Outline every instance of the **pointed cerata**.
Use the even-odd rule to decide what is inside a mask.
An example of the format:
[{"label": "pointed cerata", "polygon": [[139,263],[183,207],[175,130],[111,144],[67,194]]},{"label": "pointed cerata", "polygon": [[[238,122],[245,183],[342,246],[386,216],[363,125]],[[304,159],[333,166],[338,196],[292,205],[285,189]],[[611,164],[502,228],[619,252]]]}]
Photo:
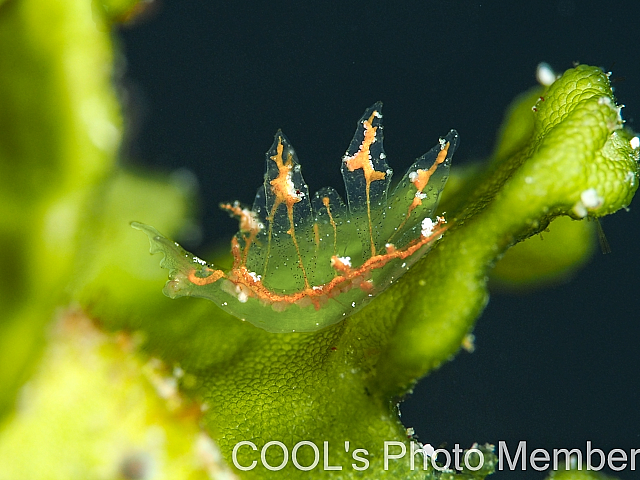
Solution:
[{"label": "pointed cerata", "polygon": [[346,205],[334,189],[327,186],[311,196],[302,175],[296,154],[286,137],[278,130],[273,144],[267,153],[264,181],[250,210],[237,202],[220,206],[239,220],[239,231],[230,242],[234,266],[226,272],[189,253],[150,226],[133,221],[132,226],[145,232],[151,241],[151,253],[163,253],[165,257],[161,265],[171,271],[163,292],[169,297],[194,296],[210,299],[223,309],[242,320],[271,332],[312,332],[336,323],[355,312],[406,272],[446,231],[444,217],[433,217],[448,176],[451,159],[458,143],[458,133],[453,129],[428,152],[416,160],[390,194],[392,171],[387,164],[383,147],[382,104],[378,102],[368,109],[359,121],[355,135],[341,162],[341,167],[347,194]]}]

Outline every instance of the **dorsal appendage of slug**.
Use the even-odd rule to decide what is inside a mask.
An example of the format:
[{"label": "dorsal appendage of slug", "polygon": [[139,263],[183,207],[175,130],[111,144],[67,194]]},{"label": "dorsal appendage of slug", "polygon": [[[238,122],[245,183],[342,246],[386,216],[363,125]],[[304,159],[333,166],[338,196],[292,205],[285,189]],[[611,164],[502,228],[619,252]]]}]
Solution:
[{"label": "dorsal appendage of slug", "polygon": [[386,163],[383,142],[381,105],[380,101],[366,111],[360,120],[354,137],[342,160],[342,169],[347,195],[346,205],[334,189],[326,187],[311,196],[303,178],[295,152],[284,135],[279,130],[267,155],[264,185],[259,189],[251,210],[237,203],[220,205],[239,220],[239,231],[231,241],[233,265],[229,271],[223,271],[193,255],[149,226],[134,222],[132,226],[146,233],[151,241],[151,253],[164,253],[161,266],[171,271],[163,292],[169,297],[192,296],[207,298],[231,314],[270,332],[311,332],[338,322],[358,310],[407,271],[446,231],[446,220],[441,217],[432,218],[448,176],[451,159],[458,143],[458,133],[453,129],[431,150],[416,160],[388,197],[392,171]]}]

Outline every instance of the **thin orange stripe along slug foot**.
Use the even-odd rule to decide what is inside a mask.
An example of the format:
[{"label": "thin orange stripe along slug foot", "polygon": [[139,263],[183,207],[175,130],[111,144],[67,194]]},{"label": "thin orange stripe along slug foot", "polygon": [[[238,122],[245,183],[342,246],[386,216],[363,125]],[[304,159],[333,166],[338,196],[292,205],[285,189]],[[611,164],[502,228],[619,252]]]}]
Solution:
[{"label": "thin orange stripe along slug foot", "polygon": [[210,299],[230,314],[271,332],[311,332],[338,322],[357,310],[396,280],[416,262],[446,230],[445,219],[441,217],[432,218],[448,176],[451,159],[458,143],[458,133],[453,129],[431,150],[416,160],[388,197],[392,173],[386,162],[383,144],[381,105],[379,101],[366,111],[360,120],[354,137],[342,160],[342,171],[347,193],[347,206],[334,189],[327,187],[310,196],[294,151],[285,136],[278,130],[272,146],[266,155],[266,171],[263,185],[257,193],[252,209],[245,208],[237,202],[220,206],[239,219],[239,231],[231,242],[233,267],[225,272],[191,254],[150,226],[135,222],[131,225],[149,235],[152,253],[164,253],[161,266],[171,271],[163,292],[169,297],[194,296]]}]

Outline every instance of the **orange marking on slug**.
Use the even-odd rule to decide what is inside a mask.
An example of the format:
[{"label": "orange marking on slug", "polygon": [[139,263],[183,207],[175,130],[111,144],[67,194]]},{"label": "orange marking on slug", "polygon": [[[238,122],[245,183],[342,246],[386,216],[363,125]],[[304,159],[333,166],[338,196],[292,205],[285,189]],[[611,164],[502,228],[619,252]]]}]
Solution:
[{"label": "orange marking on slug", "polygon": [[242,208],[238,202],[234,202],[233,205],[228,203],[224,204],[220,204],[220,208],[228,211],[234,216],[238,218],[239,224],[239,230],[242,232],[249,233],[253,232],[258,233],[263,227],[254,212],[246,208]]},{"label": "orange marking on slug", "polygon": [[196,271],[192,270],[188,275],[188,280],[193,284],[201,286],[213,283],[217,281],[225,276],[223,270],[213,270],[211,275],[204,277],[199,277],[195,275]]},{"label": "orange marking on slug", "polygon": [[228,211],[233,215],[239,219],[239,229],[241,233],[248,233],[249,235],[243,235],[245,245],[243,253],[243,263],[246,263],[250,247],[258,234],[264,227],[257,217],[256,213],[246,208],[242,208],[237,200],[233,205],[229,204],[220,204],[220,208]]},{"label": "orange marking on slug", "polygon": [[370,186],[373,181],[385,179],[386,172],[375,171],[371,160],[370,149],[376,138],[377,127],[372,126],[373,119],[379,112],[373,111],[368,120],[364,120],[364,138],[357,153],[350,157],[344,159],[349,171],[353,172],[357,169],[362,169],[364,174],[366,185],[366,193],[367,211],[372,255],[376,254],[375,244],[373,238],[373,231],[371,219],[370,194]]},{"label": "orange marking on slug", "polygon": [[446,159],[448,152],[450,144],[448,141],[442,148],[434,162],[431,167],[427,170],[417,169],[417,176],[412,182],[418,191],[422,192],[427,185],[430,178],[436,170],[439,165],[443,163]]},{"label": "orange marking on slug", "polygon": [[417,190],[412,202],[408,209],[406,217],[396,230],[396,232],[402,229],[409,218],[414,209],[421,205],[422,205],[422,198],[423,191],[426,187],[431,177],[435,172],[438,166],[443,163],[446,159],[450,144],[448,141],[442,148],[431,167],[427,170],[420,169],[416,170],[414,179],[411,181]]},{"label": "orange marking on slug", "polygon": [[327,197],[323,197],[322,200],[323,205],[326,207],[327,211],[333,230],[333,240],[334,238],[333,247],[333,255],[337,254],[336,253],[337,245],[337,226],[332,215],[330,207],[330,199]]},{"label": "orange marking on slug", "polygon": [[277,152],[275,156],[270,157],[276,164],[279,172],[277,177],[270,181],[272,193],[276,196],[274,207],[270,216],[272,217],[279,205],[284,203],[288,209],[293,207],[293,205],[301,200],[301,195],[297,193],[291,177],[291,172],[293,168],[293,162],[292,155],[288,153],[286,163],[283,159],[284,147],[281,136],[278,140]]},{"label": "orange marking on slug", "polygon": [[[254,297],[267,304],[302,304],[308,303],[313,304],[316,310],[320,309],[321,305],[329,299],[357,287],[369,293],[374,287],[369,278],[373,270],[381,268],[394,259],[406,259],[426,245],[431,244],[441,236],[447,228],[444,224],[445,220],[439,217],[432,234],[427,237],[421,237],[402,249],[389,248],[386,254],[373,256],[356,268],[352,268],[336,256],[332,257],[331,262],[334,269],[340,274],[324,285],[311,287],[307,286],[304,290],[291,294],[280,294],[272,292],[243,265],[236,266],[234,261],[234,267],[227,277],[235,286],[246,287],[239,289],[250,297]],[[232,246],[232,251],[236,260],[240,257],[237,241]]]},{"label": "orange marking on slug", "polygon": [[303,198],[301,193],[296,190],[292,180],[293,158],[291,153],[288,153],[286,163],[283,159],[284,146],[282,142],[282,137],[278,137],[278,142],[276,155],[269,157],[276,163],[278,170],[278,176],[270,182],[272,192],[275,196],[274,204],[268,217],[269,224],[268,241],[268,248],[264,268],[264,274],[266,275],[270,251],[274,217],[278,207],[282,204],[286,205],[290,228],[287,232],[291,237],[297,253],[299,266],[302,270],[306,289],[310,287],[306,272],[295,234],[293,211],[294,204],[300,202]]}]

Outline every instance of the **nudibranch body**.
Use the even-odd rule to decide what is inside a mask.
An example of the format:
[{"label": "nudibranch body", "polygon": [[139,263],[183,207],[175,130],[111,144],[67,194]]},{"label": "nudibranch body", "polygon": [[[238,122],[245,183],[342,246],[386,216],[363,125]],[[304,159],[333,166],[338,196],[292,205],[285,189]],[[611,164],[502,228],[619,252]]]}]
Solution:
[{"label": "nudibranch body", "polygon": [[271,332],[311,332],[338,322],[359,309],[403,274],[441,237],[446,228],[444,217],[432,217],[447,179],[452,155],[457,147],[458,135],[453,129],[432,149],[414,162],[388,199],[392,173],[386,162],[383,146],[381,103],[375,103],[361,118],[353,139],[342,160],[342,171],[347,193],[347,206],[334,189],[327,187],[310,196],[294,151],[285,136],[279,131],[266,157],[266,171],[263,185],[258,191],[252,209],[244,208],[237,202],[220,206],[239,219],[239,231],[232,241],[233,267],[225,272],[189,253],[151,227],[135,222],[131,225],[149,235],[152,253],[163,253],[165,257],[161,265],[171,271],[163,292],[169,297],[194,296],[207,298],[235,316]]}]

